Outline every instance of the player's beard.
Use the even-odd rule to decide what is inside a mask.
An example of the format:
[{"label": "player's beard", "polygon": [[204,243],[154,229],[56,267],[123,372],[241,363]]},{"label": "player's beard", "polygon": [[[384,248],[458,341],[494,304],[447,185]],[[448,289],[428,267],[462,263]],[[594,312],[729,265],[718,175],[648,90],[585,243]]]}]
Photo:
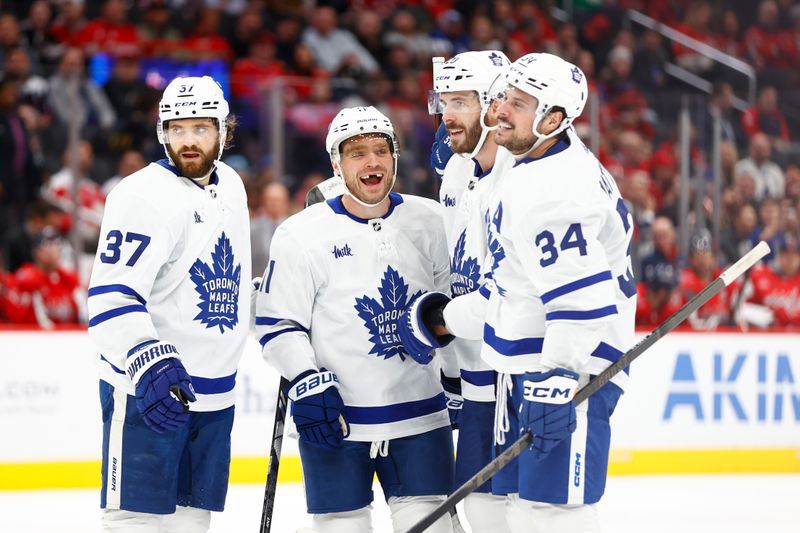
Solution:
[{"label": "player's beard", "polygon": [[531,133],[524,135],[519,135],[512,129],[512,134],[504,140],[495,138],[497,144],[504,147],[515,155],[522,155],[530,151],[538,138]]},{"label": "player's beard", "polygon": [[454,153],[463,154],[469,154],[474,151],[481,137],[482,130],[479,121],[472,121],[472,125],[468,127],[464,124],[454,123],[446,124],[446,129],[449,136],[451,131],[460,129],[464,131],[464,138],[456,141],[451,135],[451,148]]},{"label": "player's beard", "polygon": [[[218,139],[210,151],[204,151],[196,146],[186,147],[177,153],[172,149],[171,145],[167,145],[167,151],[173,163],[179,172],[180,175],[191,179],[200,179],[210,174],[219,152],[219,141]],[[179,155],[186,152],[196,152],[200,154],[199,158],[195,161],[182,162]]]},{"label": "player's beard", "polygon": [[393,168],[387,169],[382,166],[374,170],[374,172],[380,172],[384,175],[380,182],[381,188],[377,191],[371,192],[367,192],[362,185],[361,179],[354,175],[344,179],[346,187],[352,195],[362,202],[369,205],[374,205],[379,203],[387,197],[393,185],[392,174],[394,172]]}]

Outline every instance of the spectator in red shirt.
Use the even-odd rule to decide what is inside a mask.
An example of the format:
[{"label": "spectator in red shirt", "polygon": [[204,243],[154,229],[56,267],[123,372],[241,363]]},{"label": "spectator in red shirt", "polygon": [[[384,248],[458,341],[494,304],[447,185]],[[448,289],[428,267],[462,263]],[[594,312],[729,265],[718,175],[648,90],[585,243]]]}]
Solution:
[{"label": "spectator in red shirt", "polygon": [[739,318],[746,323],[760,327],[778,326],[793,329],[800,327],[800,252],[796,235],[785,234],[777,247],[776,259],[773,267],[761,266],[753,270],[746,291],[747,300]]},{"label": "spectator in red shirt", "polygon": [[67,46],[76,46],[78,42],[78,36],[86,25],[87,21],[84,16],[85,8],[83,0],[66,0],[60,4],[59,13],[51,28],[51,34],[55,40]]},{"label": "spectator in red shirt", "polygon": [[[688,266],[681,271],[679,291],[681,296],[681,306],[700,292],[720,274],[722,269],[718,267],[717,260],[713,251],[710,232],[705,227],[691,238],[689,248]],[[733,297],[738,291],[739,285],[735,282],[718,293],[689,317],[688,322],[694,330],[714,330],[720,325],[726,325],[730,320]]]},{"label": "spectator in red shirt", "polygon": [[663,322],[681,307],[680,294],[675,290],[677,272],[673,264],[666,262],[655,262],[649,264],[644,268],[642,273],[643,281],[637,284],[637,295],[636,326],[642,326],[655,327]]},{"label": "spectator in red shirt", "polygon": [[745,31],[745,40],[749,53],[750,58],[759,72],[780,70],[783,76],[789,75],[796,79],[796,72],[792,73],[800,64],[800,57],[794,32],[780,27],[778,6],[774,0],[762,0],[758,7],[757,22]]},{"label": "spectator in red shirt", "polygon": [[260,99],[264,97],[266,91],[271,85],[274,78],[283,74],[283,68],[280,62],[275,59],[275,40],[272,34],[263,32],[250,44],[250,51],[248,56],[238,60],[234,63],[231,74],[231,85],[234,98],[248,101],[249,105],[258,106]]},{"label": "spectator in red shirt", "polygon": [[44,328],[49,328],[56,324],[80,324],[82,313],[82,300],[86,297],[80,288],[77,274],[73,271],[64,268],[61,264],[61,245],[57,232],[47,227],[35,238],[33,250],[34,261],[24,265],[8,277],[6,313],[10,321],[17,324],[36,324]]},{"label": "spectator in red shirt", "polygon": [[[681,24],[676,27],[677,30],[698,41],[711,46],[716,46],[711,32],[710,25],[712,10],[710,3],[704,0],[698,0],[691,3]],[[696,74],[708,73],[713,67],[714,63],[710,57],[679,44],[675,43],[672,48],[675,60],[678,65]]]},{"label": "spectator in red shirt", "polygon": [[785,118],[778,106],[778,94],[776,89],[770,85],[760,90],[756,105],[746,110],[742,117],[742,125],[747,136],[751,137],[757,133],[765,133],[773,143],[789,142],[790,138],[789,132]]},{"label": "spectator in red shirt", "polygon": [[135,53],[140,49],[141,45],[136,26],[127,21],[128,9],[125,0],[105,0],[101,9],[101,16],[97,19],[91,21],[79,31],[75,45],[81,47],[89,55],[98,52],[104,52],[113,55],[119,55]]},{"label": "spectator in red shirt", "polygon": [[233,52],[226,39],[220,33],[220,14],[218,9],[206,7],[201,9],[198,13],[194,27],[195,31],[190,37],[184,40],[183,46],[185,54],[189,54],[188,60],[213,60],[220,59],[226,61],[232,60]]}]

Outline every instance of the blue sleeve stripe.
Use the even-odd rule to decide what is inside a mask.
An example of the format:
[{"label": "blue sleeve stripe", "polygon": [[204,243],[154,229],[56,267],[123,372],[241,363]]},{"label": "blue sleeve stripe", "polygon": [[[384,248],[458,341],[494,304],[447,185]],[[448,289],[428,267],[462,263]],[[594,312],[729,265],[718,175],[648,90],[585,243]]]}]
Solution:
[{"label": "blue sleeve stripe", "polygon": [[463,380],[475,386],[483,386],[494,385],[496,373],[492,370],[476,371],[472,371],[461,369],[460,371],[460,375]]},{"label": "blue sleeve stripe", "polygon": [[131,287],[121,284],[113,284],[109,285],[105,285],[88,288],[88,297],[115,292],[134,297],[138,301],[143,305],[146,305],[146,300],[133,289]]},{"label": "blue sleeve stripe", "polygon": [[265,326],[274,325],[285,319],[261,316],[257,316],[255,320],[255,325],[260,325]]},{"label": "blue sleeve stripe", "polygon": [[100,356],[101,360],[108,364],[114,372],[119,374],[126,375],[126,373],[122,370],[118,368],[113,364],[109,361],[101,354]]},{"label": "blue sleeve stripe", "polygon": [[215,378],[210,378],[191,376],[192,385],[196,393],[203,394],[217,394],[229,392],[234,389],[236,380],[236,372],[228,376]]},{"label": "blue sleeve stripe", "polygon": [[591,355],[597,357],[610,361],[611,363],[615,363],[623,354],[623,352],[604,342],[601,342]]},{"label": "blue sleeve stripe", "polygon": [[129,313],[140,312],[146,313],[147,311],[144,305],[128,305],[106,311],[95,316],[89,320],[88,327],[93,327],[113,318]]},{"label": "blue sleeve stripe", "polygon": [[435,413],[446,409],[447,401],[443,392],[431,398],[389,405],[370,407],[361,407],[345,406],[344,416],[349,424],[383,424],[407,420]]},{"label": "blue sleeve stripe", "polygon": [[551,290],[541,295],[541,299],[543,303],[547,303],[558,297],[598,283],[612,279],[611,271],[609,270],[580,279],[573,281]]},{"label": "blue sleeve stripe", "polygon": [[504,339],[496,335],[493,327],[485,323],[484,330],[484,342],[499,354],[506,356],[511,356],[540,354],[542,350],[544,338],[540,337],[525,338],[512,340]]},{"label": "blue sleeve stripe", "polygon": [[479,292],[484,298],[488,300],[490,298],[491,292],[487,289],[485,285],[483,285],[479,288]]},{"label": "blue sleeve stripe", "polygon": [[589,310],[572,310],[554,311],[546,314],[544,318],[548,321],[555,320],[592,320],[610,315],[617,314],[617,309],[615,305],[610,305],[605,307]]},{"label": "blue sleeve stripe", "polygon": [[296,331],[307,333],[309,332],[304,328],[298,326],[296,327],[291,327],[278,331],[266,334],[260,338],[259,342],[262,348],[269,342],[278,336],[285,333]]}]

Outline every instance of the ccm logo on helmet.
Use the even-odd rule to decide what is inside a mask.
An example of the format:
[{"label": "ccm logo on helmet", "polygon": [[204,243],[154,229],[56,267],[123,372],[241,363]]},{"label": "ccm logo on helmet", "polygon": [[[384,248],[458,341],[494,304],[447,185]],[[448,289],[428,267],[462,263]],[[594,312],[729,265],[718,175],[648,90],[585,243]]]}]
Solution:
[{"label": "ccm logo on helmet", "polygon": [[178,102],[174,104],[174,107],[181,107],[194,106],[198,103],[196,102],[193,101],[189,102]]}]

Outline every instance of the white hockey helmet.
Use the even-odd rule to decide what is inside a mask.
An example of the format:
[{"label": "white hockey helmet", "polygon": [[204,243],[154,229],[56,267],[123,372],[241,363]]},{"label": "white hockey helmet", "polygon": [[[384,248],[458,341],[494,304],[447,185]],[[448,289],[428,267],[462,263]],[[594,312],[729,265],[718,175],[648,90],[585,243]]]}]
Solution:
[{"label": "white hockey helmet", "polygon": [[201,77],[179,77],[172,80],[164,90],[159,106],[159,117],[157,125],[158,140],[165,148],[168,143],[168,138],[165,132],[165,126],[168,121],[172,120],[192,118],[211,118],[216,120],[219,133],[219,151],[217,159],[221,156],[224,148],[227,132],[227,124],[226,120],[229,114],[229,106],[219,82],[208,76]]},{"label": "white hockey helmet", "polygon": [[442,113],[442,109],[438,102],[438,95],[445,92],[473,91],[477,92],[482,110],[487,109],[492,100],[489,90],[497,76],[501,74],[510,63],[508,59],[502,51],[496,50],[462,52],[440,65],[434,62],[433,101],[429,100],[429,110],[430,114]]},{"label": "white hockey helmet", "polygon": [[[393,126],[389,118],[373,106],[359,107],[344,108],[335,116],[330,125],[326,139],[326,149],[338,168],[335,172],[341,172],[339,165],[341,161],[340,147],[343,142],[355,136],[371,134],[381,134],[387,137],[394,161],[394,168],[392,174],[392,188],[396,180],[399,145]],[[379,204],[368,204],[360,200],[345,186],[347,194],[358,203],[366,207],[373,207]]]},{"label": "white hockey helmet", "polygon": [[511,63],[503,52],[498,50],[485,50],[464,52],[457,55],[445,62],[441,63],[442,58],[433,58],[433,90],[429,94],[428,104],[429,114],[438,114],[445,111],[440,99],[441,93],[468,91],[473,91],[477,93],[481,109],[479,121],[482,131],[478,142],[469,157],[475,157],[482,147],[489,132],[497,127],[488,127],[485,122],[485,117],[494,96],[490,91],[495,81]]},{"label": "white hockey helmet", "polygon": [[[552,54],[544,53],[532,53],[521,57],[511,64],[498,82],[512,86],[536,98],[538,103],[532,132],[539,137],[534,148],[544,140],[553,137],[571,126],[572,122],[583,112],[588,96],[588,85],[584,73],[575,65]],[[565,111],[564,119],[556,130],[545,136],[539,136],[537,129],[541,119],[558,106]],[[500,89],[493,89],[491,93],[496,94]]]}]

